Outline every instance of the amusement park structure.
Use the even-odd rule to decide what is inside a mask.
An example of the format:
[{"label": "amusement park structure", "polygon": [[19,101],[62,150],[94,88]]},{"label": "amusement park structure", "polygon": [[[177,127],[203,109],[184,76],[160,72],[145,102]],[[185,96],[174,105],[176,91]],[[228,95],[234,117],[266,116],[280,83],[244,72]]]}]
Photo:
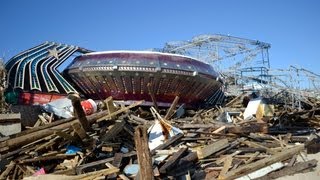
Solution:
[{"label": "amusement park structure", "polygon": [[211,35],[204,35],[196,36],[190,40],[184,41],[175,41],[166,43],[162,49],[156,49],[159,51],[187,55],[210,64],[215,67],[224,79],[225,93],[235,95],[237,95],[245,91],[264,93],[263,96],[272,97],[281,95],[280,100],[293,107],[301,108],[301,102],[308,104],[309,97],[320,97],[320,75],[304,68],[295,67],[291,65],[288,69],[273,69],[270,64],[269,55],[270,44],[256,40],[252,40],[243,38],[235,37],[228,35],[215,34]]},{"label": "amusement park structure", "polygon": [[[303,68],[291,66],[287,69],[272,69],[270,64],[269,55],[270,44],[260,41],[218,34],[194,36],[191,40],[167,42],[163,48],[153,49],[153,51],[116,51],[96,52],[75,46],[52,42],[46,42],[25,51],[8,60],[5,66],[7,73],[8,91],[18,92],[19,103],[29,104],[38,103],[42,104],[58,98],[64,97],[70,92],[81,92],[86,98],[102,99],[112,95],[117,100],[129,101],[143,99],[150,101],[148,83],[160,103],[169,104],[176,96],[180,96],[182,102],[192,106],[199,105],[213,106],[217,104],[222,104],[226,95],[238,95],[244,92],[258,92],[270,97],[281,96],[284,103],[291,106],[300,108],[302,103],[308,104],[308,97],[320,97],[320,76],[315,73]],[[64,72],[59,72],[58,67],[64,64]],[[70,57],[75,57],[71,63],[65,64]]]}]

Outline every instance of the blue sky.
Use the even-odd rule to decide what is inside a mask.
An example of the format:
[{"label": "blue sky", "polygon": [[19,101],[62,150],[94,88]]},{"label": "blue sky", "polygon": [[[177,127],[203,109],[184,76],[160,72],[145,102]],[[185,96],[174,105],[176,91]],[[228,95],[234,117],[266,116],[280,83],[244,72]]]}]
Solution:
[{"label": "blue sky", "polygon": [[320,0],[270,0],[266,1],[250,0],[183,0],[160,0],[156,1],[138,0],[133,1],[113,0],[106,1],[100,0],[83,1],[79,0],[59,0],[51,1],[31,0],[27,1],[19,0],[1,0],[0,5],[0,57],[4,56],[6,60],[23,50],[30,48],[47,40],[76,45],[94,50],[141,50],[163,46],[165,42],[177,40],[187,40],[197,35],[217,33],[258,40],[271,43],[270,55],[271,67],[276,68],[286,68],[291,64],[301,66],[320,74],[318,62],[320,58],[320,34]]}]

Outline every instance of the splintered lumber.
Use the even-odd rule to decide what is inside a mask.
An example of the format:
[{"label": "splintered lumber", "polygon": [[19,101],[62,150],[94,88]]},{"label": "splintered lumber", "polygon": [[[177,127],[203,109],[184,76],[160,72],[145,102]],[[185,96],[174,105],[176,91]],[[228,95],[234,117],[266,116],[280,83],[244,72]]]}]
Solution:
[{"label": "splintered lumber", "polygon": [[278,153],[274,150],[259,144],[251,141],[246,141],[248,140],[241,142],[242,143],[250,147],[257,148],[261,148],[267,150],[265,151],[272,154],[276,154]]},{"label": "splintered lumber", "polygon": [[256,132],[267,133],[268,133],[268,127],[267,123],[251,123],[250,125],[246,126],[231,126],[227,128],[227,130],[229,133],[240,134],[247,134]]},{"label": "splintered lumber", "polygon": [[[55,131],[64,129],[71,128],[71,123],[79,121],[75,118],[69,118],[64,120],[56,121],[52,123],[27,130],[10,137],[10,138],[0,142],[0,152],[3,152],[11,150],[11,149],[20,147],[32,142],[33,142],[44,137],[54,134]],[[92,124],[93,123],[100,120],[100,121],[104,120],[109,117],[111,117],[126,111],[136,106],[140,105],[144,101],[139,101],[127,107],[121,109],[111,114],[108,114],[108,111],[104,111],[87,116],[87,120]]]},{"label": "splintered lumber", "polygon": [[116,137],[116,135],[118,135],[123,129],[126,123],[126,121],[125,120],[121,120],[120,122],[115,123],[115,125],[99,139],[102,141],[107,141],[111,139]]},{"label": "splintered lumber", "polygon": [[167,112],[164,118],[164,119],[168,120],[172,115],[174,111],[175,107],[176,107],[179,100],[179,96],[176,96],[173,102]]},{"label": "splintered lumber", "polygon": [[202,148],[197,150],[197,154],[199,159],[203,159],[221,150],[225,148],[229,145],[227,139],[221,139],[223,140],[219,140]]},{"label": "splintered lumber", "polygon": [[185,129],[193,129],[208,128],[213,128],[217,129],[221,127],[221,126],[213,124],[184,124],[178,128]]},{"label": "splintered lumber", "polygon": [[179,158],[180,158],[184,155],[187,150],[187,148],[181,148],[180,150],[172,155],[163,166],[161,166],[160,170],[159,168],[160,173],[163,173],[164,174],[178,163]]},{"label": "splintered lumber", "polygon": [[87,173],[75,176],[68,176],[73,178],[71,179],[76,179],[89,180],[94,179],[101,176],[105,176],[115,173],[119,172],[119,168],[107,168],[109,169],[104,169],[97,171]]},{"label": "splintered lumber", "polygon": [[154,179],[153,173],[152,162],[152,158],[148,145],[148,139],[147,128],[144,126],[138,126],[135,130],[134,138],[136,147],[138,162],[140,167],[139,172],[139,177],[143,180],[150,180]]},{"label": "splintered lumber", "polygon": [[[83,170],[85,170],[85,169],[101,165],[101,164],[105,164],[105,163],[114,161],[114,157],[110,157],[112,158],[108,158],[100,160],[85,164],[80,165],[77,167],[76,168],[76,173],[78,174],[82,174]],[[136,155],[136,152],[132,151],[134,152],[130,152],[122,155],[124,156],[122,157],[130,157]]]},{"label": "splintered lumber", "polygon": [[110,114],[104,116],[98,119],[97,122],[100,122],[108,119],[115,116],[128,110],[139,105],[143,103],[145,101],[141,100],[143,101],[139,101],[135,102],[132,104],[126,107],[120,109]]},{"label": "splintered lumber", "polygon": [[219,177],[223,177],[228,171],[230,168],[232,164],[232,160],[233,160],[232,156],[228,156],[224,162],[224,164],[223,168],[220,172]]},{"label": "splintered lumber", "polygon": [[6,179],[8,175],[15,166],[15,162],[11,161],[9,165],[7,165],[7,168],[1,173],[0,178],[1,179]]},{"label": "splintered lumber", "polygon": [[157,150],[161,150],[166,148],[168,147],[180,139],[185,135],[181,133],[178,134],[172,137],[164,143],[158,146],[150,152],[152,153],[150,154],[155,155]]},{"label": "splintered lumber", "polygon": [[261,178],[262,180],[275,179],[284,176],[292,175],[303,171],[307,169],[309,169],[317,166],[317,160],[313,159],[305,162],[299,162],[294,165],[295,166],[289,167],[285,167],[279,171],[273,172]]},{"label": "splintered lumber", "polygon": [[67,140],[69,140],[75,142],[79,141],[79,138],[71,135],[67,133],[60,130],[56,130],[58,131],[54,131],[54,134],[63,138]]},{"label": "splintered lumber", "polygon": [[70,99],[71,99],[73,108],[74,108],[75,115],[78,120],[79,118],[79,121],[81,125],[84,129],[86,131],[90,131],[91,129],[90,125],[87,119],[84,111],[81,105],[81,103],[79,95],[75,94],[71,94],[67,97]]},{"label": "splintered lumber", "polygon": [[89,137],[86,133],[86,132],[82,126],[79,122],[73,122],[71,125],[74,130],[78,136],[79,136],[81,140],[84,140],[88,138]]},{"label": "splintered lumber", "polygon": [[223,126],[219,128],[212,132],[213,133],[219,133],[227,128],[225,127],[227,126]]},{"label": "splintered lumber", "polygon": [[226,104],[225,107],[227,107],[232,106],[235,102],[240,101],[240,100],[243,96],[247,94],[248,93],[244,93],[242,94],[241,94],[236,97]]},{"label": "splintered lumber", "polygon": [[244,174],[248,174],[262,168],[266,166],[268,166],[277,162],[285,160],[290,158],[294,155],[298,153],[304,149],[304,145],[298,145],[292,148],[286,149],[278,153],[267,158],[265,158],[249,164],[241,166],[239,168],[229,171],[228,173],[221,177],[218,178],[220,179],[235,179],[235,178],[243,176]]},{"label": "splintered lumber", "polygon": [[[114,155],[114,159],[111,165],[111,163],[106,163],[106,166],[110,168],[114,167],[118,168],[120,167],[123,156],[123,154],[121,153],[117,153]],[[117,176],[116,174],[112,174],[108,176],[107,179],[113,179],[117,177]]]},{"label": "splintered lumber", "polygon": [[142,118],[134,115],[132,113],[129,117],[130,120],[134,121],[139,124],[146,125],[150,125],[154,123],[153,121],[149,121]]},{"label": "splintered lumber", "polygon": [[[109,114],[110,114],[114,113],[117,109],[118,108],[114,106],[113,99],[111,95],[109,98],[108,96],[108,98],[104,100],[104,102],[107,108]],[[110,119],[112,119],[115,117],[110,117]]]},{"label": "splintered lumber", "polygon": [[149,93],[150,96],[152,100],[154,106],[157,111],[158,113],[159,111],[159,110],[156,99],[154,93],[153,88],[151,83],[148,83],[147,86]]},{"label": "splintered lumber", "polygon": [[48,156],[43,156],[30,159],[26,159],[20,160],[19,159],[18,164],[22,164],[34,162],[41,161],[45,161],[57,159],[63,159],[72,158],[77,154],[60,154],[56,155]]}]

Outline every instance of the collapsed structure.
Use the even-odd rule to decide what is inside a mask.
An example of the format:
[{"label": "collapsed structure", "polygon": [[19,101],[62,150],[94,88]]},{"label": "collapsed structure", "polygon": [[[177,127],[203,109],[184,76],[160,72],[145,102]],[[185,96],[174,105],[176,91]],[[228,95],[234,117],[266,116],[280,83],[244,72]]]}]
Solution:
[{"label": "collapsed structure", "polygon": [[[16,117],[9,119],[6,113],[0,120],[0,127],[10,133],[0,135],[0,179],[45,179],[49,178],[58,179],[209,179],[270,179],[297,173],[312,171],[319,163],[316,159],[308,160],[305,153],[311,154],[320,152],[320,110],[319,91],[298,91],[294,89],[282,89],[274,83],[270,74],[268,54],[269,44],[257,41],[220,35],[204,35],[185,42],[167,44],[160,52],[126,51],[92,52],[83,48],[50,42],[45,43],[23,52],[9,60],[6,65],[8,76],[9,88],[7,92],[7,99],[12,100],[15,94],[19,94],[17,104],[42,104],[61,97],[48,105],[54,108],[73,109],[69,116],[64,118],[54,111],[45,110],[38,113],[29,127],[25,125],[22,132],[12,132],[9,125],[20,123]],[[99,101],[99,106],[95,106],[94,111],[85,107],[77,93],[81,93],[84,98],[92,98]],[[232,58],[229,68],[221,73],[225,81],[213,68],[221,70],[221,66],[212,66],[208,64],[219,64],[222,58]],[[262,90],[260,86],[278,88],[265,98],[257,97],[256,90]],[[61,74],[56,68],[72,55],[78,55]],[[249,66],[248,62],[252,61],[260,52],[262,56],[261,66]],[[313,77],[318,75],[296,68],[296,72],[302,71]],[[233,61],[235,56],[241,54],[243,58],[239,61]],[[113,99],[124,101],[123,105],[114,103]],[[68,108],[60,104],[69,100]],[[210,106],[212,108],[198,108],[203,105]],[[143,104],[152,105],[151,107],[139,106]],[[204,55],[214,63],[207,62]],[[291,96],[294,101],[287,103]],[[229,96],[225,98],[225,90]],[[184,103],[190,109],[185,109]],[[237,90],[234,94],[232,89]]]}]

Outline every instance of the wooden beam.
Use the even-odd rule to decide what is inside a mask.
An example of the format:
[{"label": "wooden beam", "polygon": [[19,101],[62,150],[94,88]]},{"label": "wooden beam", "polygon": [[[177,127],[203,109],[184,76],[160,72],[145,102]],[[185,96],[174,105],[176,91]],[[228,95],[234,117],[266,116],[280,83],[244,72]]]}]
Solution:
[{"label": "wooden beam", "polygon": [[202,148],[197,150],[197,154],[199,159],[203,159],[221,150],[225,148],[229,145],[227,139],[222,139],[220,140],[219,140]]},{"label": "wooden beam", "polygon": [[272,157],[265,158],[250,164],[244,165],[234,170],[229,171],[225,176],[220,177],[220,179],[234,179],[242,176],[245,174],[247,174],[253,172],[266,166],[268,166],[274,163],[285,160],[290,158],[294,155],[298,153],[304,149],[304,145],[299,145],[289,149],[284,149],[283,151],[271,156]]},{"label": "wooden beam", "polygon": [[232,160],[233,160],[232,156],[227,156],[226,160],[224,161],[224,165],[222,170],[220,172],[219,177],[223,177],[228,171],[230,168],[232,164]]},{"label": "wooden beam", "polygon": [[149,93],[150,96],[152,100],[154,106],[157,111],[158,113],[159,111],[159,110],[156,99],[154,93],[152,86],[152,84],[150,83],[148,83],[147,86]]},{"label": "wooden beam", "polygon": [[268,127],[267,123],[253,123],[247,126],[232,126],[227,128],[227,132],[237,134],[247,134],[257,132],[264,133],[268,133]]},{"label": "wooden beam", "polygon": [[108,169],[104,169],[97,171],[87,173],[75,176],[70,176],[74,179],[76,179],[89,180],[94,179],[101,176],[105,176],[115,173],[119,172],[119,168],[110,168]]},{"label": "wooden beam", "polygon": [[152,153],[150,154],[155,155],[157,150],[161,150],[166,148],[168,147],[177,141],[181,139],[184,135],[185,134],[180,133],[172,137],[164,143],[158,146],[150,152]]},{"label": "wooden beam", "polygon": [[38,118],[45,124],[49,124],[49,123],[42,115],[38,115]]},{"label": "wooden beam", "polygon": [[117,136],[123,129],[126,123],[126,121],[124,120],[119,121],[121,122],[116,122],[113,127],[102,136],[100,137],[100,141],[106,142],[107,141]]},{"label": "wooden beam", "polygon": [[279,171],[273,172],[261,178],[264,180],[270,179],[274,179],[285,176],[289,176],[294,174],[299,173],[307,169],[309,169],[317,166],[317,160],[313,159],[305,162],[299,162],[294,165],[295,166],[289,167],[285,167]]},{"label": "wooden beam", "polygon": [[79,119],[79,121],[81,125],[84,129],[86,131],[90,131],[91,129],[90,125],[87,119],[84,111],[81,104],[80,96],[77,94],[71,94],[67,97],[70,99],[71,99],[74,111],[74,113],[77,119]]},{"label": "wooden beam", "polygon": [[58,155],[46,156],[42,156],[29,159],[18,160],[17,164],[22,164],[34,162],[43,161],[48,161],[56,159],[62,159],[75,158],[73,157],[77,154],[56,154]]},{"label": "wooden beam", "polygon": [[84,141],[84,140],[89,138],[89,137],[86,133],[86,132],[82,126],[79,122],[73,122],[71,125],[74,130],[78,136],[79,136],[82,141]]},{"label": "wooden beam", "polygon": [[250,141],[246,141],[248,140],[241,142],[242,143],[250,147],[257,148],[261,148],[265,149],[268,153],[275,154],[279,153],[278,152],[270,148],[264,146],[260,144]]},{"label": "wooden beam", "polygon": [[159,168],[160,173],[165,174],[167,171],[168,170],[172,169],[178,162],[179,159],[186,153],[187,149],[188,148],[181,148],[178,152],[174,153],[167,161],[164,165],[162,165],[160,169]]},{"label": "wooden beam", "polygon": [[[105,104],[107,108],[109,114],[111,114],[117,111],[117,107],[115,106],[114,105],[112,96],[109,97],[103,101]],[[116,118],[114,117],[116,116],[112,116],[112,117],[109,118],[111,119]]]},{"label": "wooden beam", "polygon": [[147,128],[144,126],[138,126],[135,130],[135,135],[134,137],[137,154],[139,166],[140,166],[139,172],[139,176],[141,179],[142,180],[150,180],[154,179],[153,172],[152,163],[152,159],[148,145],[148,141]]},{"label": "wooden beam", "polygon": [[141,100],[143,101],[138,101],[124,108],[122,108],[110,114],[104,116],[98,119],[97,122],[103,121],[109,119],[109,118],[117,115],[130,109],[139,105],[143,103],[145,101]]},{"label": "wooden beam", "polygon": [[174,110],[176,107],[179,100],[179,96],[176,96],[170,107],[167,112],[164,118],[164,119],[168,120],[173,114]]},{"label": "wooden beam", "polygon": [[[0,152],[3,152],[11,150],[15,148],[19,148],[27,144],[38,140],[44,137],[54,134],[54,131],[63,129],[72,128],[71,123],[79,121],[75,118],[74,117],[63,120],[56,121],[49,124],[33,128],[11,136],[9,136],[10,138],[0,142]],[[98,119],[105,116],[108,112],[107,111],[103,111],[91,115],[87,118],[90,123],[94,123]]]}]

